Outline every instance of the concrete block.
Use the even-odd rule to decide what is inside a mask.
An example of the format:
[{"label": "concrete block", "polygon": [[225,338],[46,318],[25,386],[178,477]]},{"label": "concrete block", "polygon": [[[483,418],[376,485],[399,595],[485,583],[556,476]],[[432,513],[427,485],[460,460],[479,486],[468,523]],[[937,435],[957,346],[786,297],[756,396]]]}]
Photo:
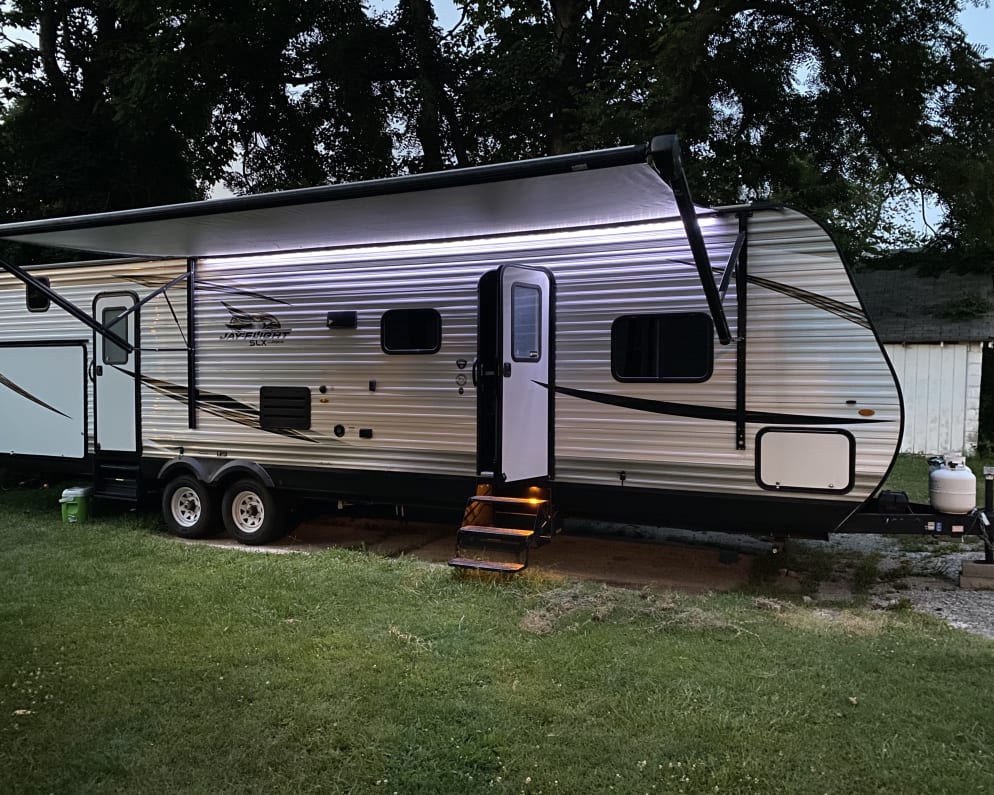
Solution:
[{"label": "concrete block", "polygon": [[975,590],[994,590],[994,564],[986,564],[982,562],[970,561],[963,561],[960,579],[960,588]]}]

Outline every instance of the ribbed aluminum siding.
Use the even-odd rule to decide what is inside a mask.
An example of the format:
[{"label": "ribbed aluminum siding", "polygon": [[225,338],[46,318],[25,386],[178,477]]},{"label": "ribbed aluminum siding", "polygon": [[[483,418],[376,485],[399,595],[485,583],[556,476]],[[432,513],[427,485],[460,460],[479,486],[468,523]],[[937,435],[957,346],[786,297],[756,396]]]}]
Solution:
[{"label": "ribbed aluminum siding", "polygon": [[[856,482],[849,499],[865,498],[877,487],[893,460],[899,442],[902,408],[897,384],[882,347],[870,329],[817,305],[753,284],[749,288],[748,343],[748,409],[858,418],[858,411],[873,411],[872,418],[883,422],[839,426],[852,433],[856,441]],[[835,302],[838,309],[855,309],[866,322],[851,281],[830,238],[818,225],[798,212],[758,212],[750,221],[749,274],[802,290]],[[749,439],[760,428],[750,428]]]},{"label": "ribbed aluminum siding", "polygon": [[[259,386],[307,386],[314,396],[312,442],[262,432],[201,413],[201,428],[193,434],[178,428],[174,442],[194,454],[250,457],[265,463],[470,475],[474,472],[476,407],[473,388],[458,393],[458,361],[475,357],[477,281],[484,272],[507,262],[551,268],[557,280],[557,385],[608,394],[728,409],[735,408],[735,346],[717,346],[714,374],[706,383],[618,383],[610,371],[610,327],[620,314],[707,310],[680,223],[669,224],[521,238],[202,262],[199,277],[206,282],[262,293],[276,302],[199,291],[200,388],[257,406]],[[857,410],[871,408],[880,424],[843,426],[857,438],[857,484],[847,499],[863,499],[878,484],[894,454],[901,410],[892,374],[871,330],[817,306],[754,284],[749,286],[748,410],[857,418]],[[624,470],[628,487],[756,493],[754,437],[762,426],[749,426],[746,451],[736,451],[734,423],[647,413],[559,395],[556,408],[556,471],[559,481],[615,485]],[[831,299],[859,314],[857,298],[832,242],[818,225],[796,212],[765,212],[750,219],[750,274]],[[437,308],[443,321],[442,349],[435,355],[387,356],[380,348],[379,320],[385,310],[407,306]],[[291,333],[284,344],[259,348],[222,339],[229,316],[221,299],[252,313],[272,312]],[[705,237],[715,266],[724,266],[738,230],[735,217],[703,218]],[[327,311],[357,311],[358,328],[330,330],[323,325]],[[735,281],[725,300],[735,335]],[[359,439],[358,428],[372,428],[373,439]],[[331,430],[340,423],[348,429],[341,440]],[[170,444],[160,429],[157,441]]]},{"label": "ribbed aluminum siding", "polygon": [[[32,270],[32,275],[49,277],[52,288],[85,312],[92,313],[93,299],[100,293],[134,292],[140,298],[187,270],[185,261],[172,261],[84,267],[66,267]],[[26,342],[79,340],[87,345],[87,361],[93,363],[92,331],[53,303],[46,312],[29,312],[25,307],[25,284],[5,274],[0,279],[0,342]],[[182,284],[169,290],[169,302],[162,294],[141,309],[141,348],[185,348],[185,341],[178,328],[177,320],[185,332],[186,314],[186,287]],[[186,353],[142,350],[141,357],[143,371],[173,383],[186,384]],[[142,413],[149,419],[165,414],[172,415],[175,407],[166,404],[147,390],[142,390]],[[87,420],[88,452],[93,453],[93,410],[92,389],[88,384]]]},{"label": "ribbed aluminum siding", "polygon": [[[714,375],[704,383],[618,383],[610,373],[610,328],[617,316],[636,313],[707,311],[680,222],[486,240],[208,260],[199,263],[197,312],[199,427],[191,432],[181,392],[187,385],[185,351],[154,353],[147,349],[184,347],[185,287],[170,289],[172,311],[162,296],[142,310],[143,375],[180,388],[171,396],[147,387],[142,390],[143,453],[165,458],[179,454],[249,458],[263,464],[473,476],[475,469],[476,395],[469,381],[460,395],[458,378],[468,376],[476,351],[476,285],[484,272],[510,262],[552,269],[557,282],[556,377],[558,386],[612,395],[728,409],[736,407],[736,347],[715,345]],[[863,408],[884,422],[842,425],[857,439],[856,484],[845,500],[861,501],[879,484],[897,448],[902,410],[892,372],[872,331],[858,323],[860,308],[849,278],[830,239],[816,223],[792,211],[756,211],[749,220],[749,272],[757,281],[748,285],[748,410],[849,418]],[[624,470],[626,487],[770,495],[755,483],[755,438],[762,425],[748,425],[746,450],[735,450],[735,423],[643,412],[560,394],[556,401],[556,474],[558,481],[617,486]],[[103,289],[133,289],[141,295],[186,268],[183,262],[52,272],[53,285],[84,307]],[[430,306],[442,314],[441,351],[431,355],[385,355],[380,346],[380,318],[387,309]],[[23,310],[24,287],[10,279],[0,293],[4,339],[90,338],[88,331],[55,307],[44,317]],[[298,437],[251,428],[261,386],[306,386],[312,393],[312,428]],[[231,315],[222,302],[250,315],[272,315],[289,334],[282,344],[259,346],[228,338]],[[702,217],[702,228],[716,271],[724,266],[739,228],[735,216]],[[327,329],[328,311],[356,311],[357,329]],[[724,299],[734,337],[737,333],[735,280]],[[223,407],[234,400],[250,409],[240,417]],[[834,301],[838,316],[808,294]],[[359,438],[362,428],[372,429],[372,439]],[[343,438],[333,434],[337,424],[346,428]]]}]

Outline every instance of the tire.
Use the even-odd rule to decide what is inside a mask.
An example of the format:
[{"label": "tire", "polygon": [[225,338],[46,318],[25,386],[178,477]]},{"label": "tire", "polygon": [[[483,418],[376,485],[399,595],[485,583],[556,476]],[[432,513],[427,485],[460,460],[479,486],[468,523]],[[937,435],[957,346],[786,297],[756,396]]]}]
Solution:
[{"label": "tire", "polygon": [[162,501],[162,512],[167,526],[171,533],[182,538],[193,539],[206,537],[216,532],[218,527],[216,496],[213,490],[206,484],[191,476],[186,475],[177,477],[168,483],[163,492]]},{"label": "tire", "polygon": [[268,543],[282,537],[286,532],[285,511],[274,493],[254,479],[244,479],[235,482],[226,489],[222,501],[222,518],[228,533],[240,543],[248,545],[259,545]]}]

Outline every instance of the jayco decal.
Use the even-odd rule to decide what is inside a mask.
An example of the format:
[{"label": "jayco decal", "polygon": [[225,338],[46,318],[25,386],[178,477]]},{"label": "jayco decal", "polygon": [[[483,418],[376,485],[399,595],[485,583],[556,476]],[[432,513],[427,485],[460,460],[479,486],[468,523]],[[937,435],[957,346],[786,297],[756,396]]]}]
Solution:
[{"label": "jayco decal", "polygon": [[220,340],[238,343],[244,343],[251,347],[267,347],[284,343],[293,329],[283,327],[279,318],[269,312],[257,313],[250,313],[223,301],[221,302],[229,313],[229,319],[225,324],[229,331],[221,333]]}]

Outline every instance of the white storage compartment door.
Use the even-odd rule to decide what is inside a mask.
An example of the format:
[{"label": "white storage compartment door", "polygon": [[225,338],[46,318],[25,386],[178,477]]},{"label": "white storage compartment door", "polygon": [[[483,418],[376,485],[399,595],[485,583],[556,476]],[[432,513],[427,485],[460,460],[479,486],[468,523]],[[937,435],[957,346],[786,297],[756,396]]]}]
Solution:
[{"label": "white storage compartment door", "polygon": [[84,343],[24,344],[0,345],[0,453],[57,457],[81,459],[86,453],[85,350]]},{"label": "white storage compartment door", "polygon": [[765,428],[758,433],[756,439],[756,480],[762,488],[774,490],[835,493],[845,493],[853,487],[855,472],[855,439],[849,432],[841,430]]}]

